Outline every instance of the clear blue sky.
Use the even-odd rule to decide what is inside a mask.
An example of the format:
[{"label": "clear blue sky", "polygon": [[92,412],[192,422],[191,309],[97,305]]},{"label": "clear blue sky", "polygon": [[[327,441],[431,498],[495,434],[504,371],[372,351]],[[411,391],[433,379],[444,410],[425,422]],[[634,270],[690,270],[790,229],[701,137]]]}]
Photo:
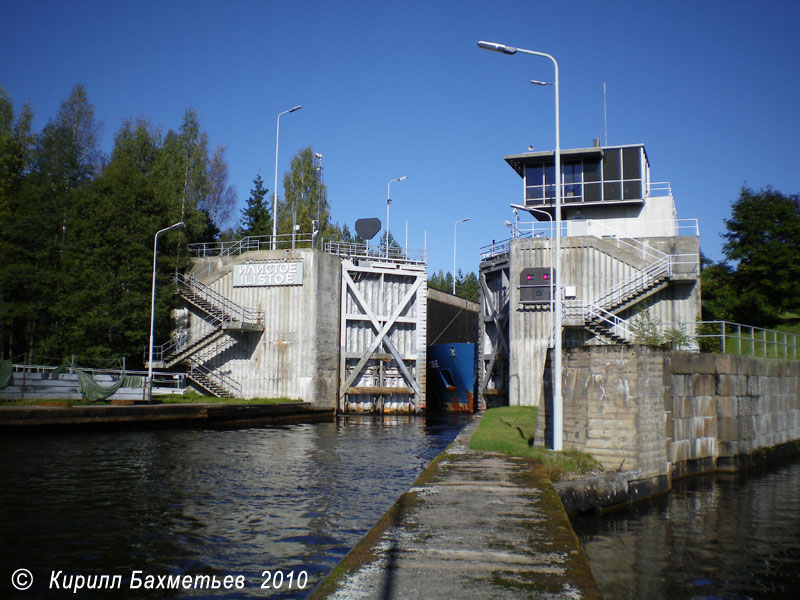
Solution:
[{"label": "clear blue sky", "polygon": [[0,81],[18,106],[31,99],[40,129],[78,81],[85,85],[104,129],[104,149],[108,151],[123,119],[142,116],[165,129],[178,127],[186,107],[195,107],[213,145],[226,145],[231,178],[242,207],[258,171],[272,189],[276,114],[299,103],[304,109],[281,119],[279,184],[293,154],[307,145],[324,155],[324,173],[335,220],[352,225],[361,216],[385,217],[386,183],[405,174],[408,181],[392,184],[391,231],[402,241],[407,220],[410,248],[422,248],[426,229],[430,270],[452,269],[453,222],[468,216],[472,221],[458,225],[458,266],[477,271],[479,246],[508,237],[503,221],[512,217],[508,204],[522,199],[522,181],[502,159],[506,154],[554,148],[553,89],[530,86],[529,79],[552,80],[552,67],[548,60],[524,55],[506,56],[477,49],[477,40],[493,41],[554,54],[561,67],[561,147],[585,147],[602,134],[603,83],[607,83],[609,144],[645,143],[654,181],[671,181],[680,218],[699,218],[703,251],[713,259],[721,258],[723,223],[743,184],[759,189],[769,184],[785,193],[800,193],[800,122],[798,108],[800,5],[790,1],[593,2],[432,0],[377,1],[157,1],[118,2],[4,1],[0,26]]}]

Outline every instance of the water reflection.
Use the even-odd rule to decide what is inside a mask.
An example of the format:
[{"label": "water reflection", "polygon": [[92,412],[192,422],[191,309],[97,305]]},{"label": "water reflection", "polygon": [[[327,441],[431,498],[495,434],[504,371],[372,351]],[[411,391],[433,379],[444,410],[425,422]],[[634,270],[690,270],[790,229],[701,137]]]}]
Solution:
[{"label": "water reflection", "polygon": [[[133,569],[155,574],[204,573],[247,577],[247,588],[234,596],[303,597],[299,590],[261,591],[262,570],[304,571],[308,573],[307,593],[370,528],[423,469],[455,436],[465,421],[457,419],[395,417],[378,419],[361,417],[335,423],[231,430],[174,430],[22,436],[5,436],[0,442],[0,540],[0,597],[60,597],[65,591],[46,591],[50,570],[68,573],[129,575]],[[9,581],[10,573],[21,566],[33,572],[37,584],[24,595],[14,596]],[[167,598],[176,593],[139,591],[135,597]],[[222,597],[231,592],[203,592],[196,597]],[[98,597],[96,592],[85,592],[75,597]]]},{"label": "water reflection", "polygon": [[634,506],[630,511],[599,517],[579,517],[572,520],[575,530],[588,556],[591,567],[606,599],[625,598],[800,598],[800,515],[798,497],[800,489],[800,461],[796,460],[764,471],[710,476],[685,480],[677,483],[673,492],[666,497]]}]

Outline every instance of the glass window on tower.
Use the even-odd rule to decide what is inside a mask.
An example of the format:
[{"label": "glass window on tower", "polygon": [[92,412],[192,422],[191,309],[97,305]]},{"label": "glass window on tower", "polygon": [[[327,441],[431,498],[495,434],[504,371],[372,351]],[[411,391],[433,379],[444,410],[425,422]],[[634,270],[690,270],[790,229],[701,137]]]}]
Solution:
[{"label": "glass window on tower", "polygon": [[582,165],[580,161],[566,162],[562,168],[564,176],[564,188],[563,193],[565,202],[582,202],[582,192],[581,188],[582,178]]}]

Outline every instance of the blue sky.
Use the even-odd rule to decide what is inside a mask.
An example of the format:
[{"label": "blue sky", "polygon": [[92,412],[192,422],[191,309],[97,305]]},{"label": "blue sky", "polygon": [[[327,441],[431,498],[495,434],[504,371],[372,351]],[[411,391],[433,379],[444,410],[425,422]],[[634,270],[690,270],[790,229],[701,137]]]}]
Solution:
[{"label": "blue sky", "polygon": [[800,5],[790,1],[594,2],[431,0],[424,1],[188,2],[4,1],[0,26],[0,81],[18,106],[30,98],[41,129],[76,83],[83,82],[102,122],[106,152],[124,119],[142,116],[165,129],[178,127],[187,106],[196,109],[213,145],[226,145],[231,178],[242,207],[258,171],[273,188],[276,114],[299,103],[304,109],[281,118],[279,184],[292,156],[307,145],[324,155],[324,175],[334,220],[352,225],[357,217],[385,217],[387,181],[407,174],[407,181],[392,184],[391,230],[402,242],[407,220],[409,248],[423,248],[426,230],[430,270],[452,270],[453,222],[468,216],[472,221],[458,225],[458,267],[477,271],[479,247],[509,236],[503,220],[513,218],[508,204],[522,199],[522,181],[502,159],[506,154],[554,148],[553,89],[531,86],[529,79],[552,80],[552,65],[545,59],[523,55],[505,56],[476,48],[482,39],[554,54],[561,67],[561,147],[584,147],[603,135],[603,82],[607,87],[609,144],[645,143],[654,181],[670,181],[680,218],[699,218],[703,252],[720,260],[724,221],[743,184],[758,189],[769,184],[785,193],[800,193],[800,124],[798,104]]}]

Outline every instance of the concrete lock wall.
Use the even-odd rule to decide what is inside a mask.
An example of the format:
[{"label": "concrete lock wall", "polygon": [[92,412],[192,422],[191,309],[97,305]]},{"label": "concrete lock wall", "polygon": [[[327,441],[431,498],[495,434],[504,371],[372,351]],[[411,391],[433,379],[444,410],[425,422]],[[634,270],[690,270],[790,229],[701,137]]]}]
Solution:
[{"label": "concrete lock wall", "polygon": [[[644,477],[676,477],[721,469],[734,468],[760,451],[774,448],[800,439],[800,362],[722,355],[670,352],[639,346],[618,346],[573,349],[565,354],[563,379],[564,423],[564,447],[591,453],[607,469],[636,470]],[[537,444],[551,439],[550,422],[552,405],[547,401],[541,406]]]},{"label": "concrete lock wall", "polygon": [[[540,402],[546,353],[552,337],[552,322],[549,304],[525,305],[520,303],[520,276],[522,269],[532,267],[548,267],[553,263],[552,240],[545,238],[523,238],[512,241],[510,248],[509,273],[509,404],[538,406]],[[623,240],[590,236],[574,236],[561,239],[561,272],[555,276],[560,285],[574,288],[575,295],[565,300],[577,302],[590,302],[610,289],[642,272],[652,259]],[[634,298],[629,307],[617,314],[625,321],[631,322],[639,311],[646,308],[656,323],[694,323],[699,316],[700,302],[696,257],[699,253],[699,238],[690,236],[677,237],[641,239],[650,247],[684,260],[673,265],[668,285],[649,295],[643,294],[641,300]],[[584,327],[584,322],[565,315],[564,346],[600,343]]]},{"label": "concrete lock wall", "polygon": [[[242,398],[265,397],[299,398],[321,407],[335,407],[338,388],[341,275],[340,259],[330,254],[310,249],[253,251],[237,256],[199,260],[194,271],[203,273],[202,280],[214,290],[237,304],[264,312],[264,332],[230,331],[206,351],[207,365],[226,374],[242,385]],[[275,262],[299,261],[303,263],[303,284],[233,287],[233,267],[242,263]],[[183,330],[191,332],[192,339],[199,339],[213,329],[196,310],[184,310]],[[206,260],[211,261],[215,268],[207,273]]]}]

